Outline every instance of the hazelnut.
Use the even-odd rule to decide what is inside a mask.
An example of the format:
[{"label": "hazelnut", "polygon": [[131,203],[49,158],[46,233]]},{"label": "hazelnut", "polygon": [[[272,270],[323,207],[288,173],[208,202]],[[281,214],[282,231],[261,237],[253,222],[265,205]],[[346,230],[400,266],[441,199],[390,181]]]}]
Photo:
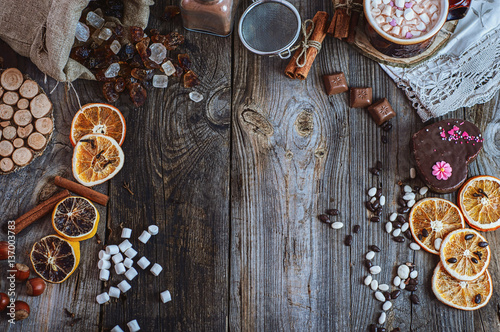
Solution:
[{"label": "hazelnut", "polygon": [[35,278],[29,279],[26,284],[27,286],[27,294],[30,296],[38,296],[42,294],[45,291],[46,287],[46,282],[41,278],[37,277]]},{"label": "hazelnut", "polygon": [[24,264],[20,263],[16,263],[15,266],[14,270],[16,271],[15,274],[15,278],[17,282],[22,282],[28,279],[30,275],[30,270],[28,266]]},{"label": "hazelnut", "polygon": [[15,320],[18,321],[26,319],[29,316],[30,312],[30,308],[28,304],[26,302],[22,301],[15,301]]},{"label": "hazelnut", "polygon": [[10,302],[10,300],[6,293],[0,293],[0,312],[2,312],[6,309]]},{"label": "hazelnut", "polygon": [[8,259],[9,254],[9,250],[8,249],[9,245],[7,241],[0,241],[0,260],[4,260]]}]

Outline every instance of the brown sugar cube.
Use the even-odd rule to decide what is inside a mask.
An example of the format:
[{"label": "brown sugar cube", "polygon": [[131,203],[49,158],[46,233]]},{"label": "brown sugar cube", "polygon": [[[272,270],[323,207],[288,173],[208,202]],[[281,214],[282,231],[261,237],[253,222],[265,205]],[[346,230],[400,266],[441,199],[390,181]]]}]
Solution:
[{"label": "brown sugar cube", "polygon": [[362,108],[370,106],[372,103],[372,88],[368,87],[369,88],[351,88],[350,91],[350,107],[355,108]]},{"label": "brown sugar cube", "polygon": [[370,106],[369,105],[368,110],[373,119],[376,123],[378,125],[380,125],[396,116],[396,114],[386,98],[382,98],[384,99],[379,100]]},{"label": "brown sugar cube", "polygon": [[329,75],[325,75],[323,76],[323,80],[325,88],[327,95],[331,95],[338,94],[344,92],[348,90],[347,82],[344,73],[340,72],[335,74]]}]

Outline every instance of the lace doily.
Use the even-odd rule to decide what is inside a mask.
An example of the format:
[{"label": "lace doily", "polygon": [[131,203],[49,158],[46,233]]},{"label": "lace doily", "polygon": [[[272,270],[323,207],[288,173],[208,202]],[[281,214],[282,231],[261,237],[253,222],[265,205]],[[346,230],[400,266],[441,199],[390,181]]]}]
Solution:
[{"label": "lace doily", "polygon": [[[498,21],[500,14],[497,9],[486,9],[492,2],[487,0],[476,2],[475,7],[471,9],[464,22],[460,22],[453,43],[442,50],[434,57],[423,63],[411,68],[400,68],[384,65],[380,65],[396,83],[398,87],[402,88],[423,121],[440,116],[462,107],[470,107],[479,103],[484,103],[491,99],[500,88],[500,25]],[[490,26],[484,26],[488,22]]]}]

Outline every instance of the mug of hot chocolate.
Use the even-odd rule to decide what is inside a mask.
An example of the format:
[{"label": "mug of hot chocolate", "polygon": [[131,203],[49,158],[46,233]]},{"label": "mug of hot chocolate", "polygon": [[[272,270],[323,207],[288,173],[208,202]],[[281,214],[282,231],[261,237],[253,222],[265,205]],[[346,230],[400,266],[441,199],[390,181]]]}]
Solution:
[{"label": "mug of hot chocolate", "polygon": [[363,6],[366,20],[365,31],[370,43],[380,52],[391,57],[406,58],[415,56],[425,51],[432,43],[437,34],[447,21],[464,18],[470,6],[471,0],[364,0]]}]

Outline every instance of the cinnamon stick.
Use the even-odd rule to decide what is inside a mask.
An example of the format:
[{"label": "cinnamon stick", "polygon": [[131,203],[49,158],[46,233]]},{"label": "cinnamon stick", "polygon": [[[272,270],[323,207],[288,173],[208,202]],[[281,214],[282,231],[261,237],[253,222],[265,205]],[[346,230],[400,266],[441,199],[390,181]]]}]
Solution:
[{"label": "cinnamon stick", "polygon": [[[347,8],[345,7],[339,7],[335,9],[335,15],[337,16],[335,22],[335,26],[334,37],[340,39],[347,38],[348,36],[349,29],[350,15],[347,14]],[[345,4],[347,0],[339,0],[339,4]]]},{"label": "cinnamon stick", "polygon": [[[351,44],[354,43],[356,34],[356,27],[357,27],[360,15],[360,10],[356,7],[355,7],[350,9],[354,12],[352,12],[351,18],[349,26],[348,35],[346,41]],[[353,3],[362,4],[362,0],[354,0]]]},{"label": "cinnamon stick", "polygon": [[[285,75],[290,78],[294,79],[295,77],[295,71],[297,67],[296,62],[296,61],[298,57],[301,52],[301,48],[299,47],[295,52],[291,59],[290,60],[286,68],[285,69]],[[307,31],[309,32],[311,27],[310,25]]]},{"label": "cinnamon stick", "polygon": [[[334,14],[327,30],[327,34],[333,37],[335,33],[336,21],[338,16],[338,12],[339,11],[335,10]],[[335,6],[336,0],[332,0],[334,6]]]},{"label": "cinnamon stick", "polygon": [[94,190],[72,181],[59,176],[55,176],[54,183],[58,186],[67,189],[77,194],[97,203],[101,205],[106,206],[110,197]]},{"label": "cinnamon stick", "polygon": [[[328,21],[328,13],[321,11],[316,13],[313,19],[314,25],[314,29],[310,37],[310,40],[315,41],[322,43],[326,37],[326,33]],[[295,78],[302,79],[302,80],[306,79],[313,63],[318,53],[318,49],[314,47],[309,47],[306,52],[306,64],[302,67],[297,67],[295,74]]]},{"label": "cinnamon stick", "polygon": [[70,196],[70,192],[67,190],[65,190],[52,196],[52,197],[41,203],[32,209],[15,220],[15,228],[13,232],[17,234],[37,220],[41,218],[53,210],[56,205],[62,200]]}]

